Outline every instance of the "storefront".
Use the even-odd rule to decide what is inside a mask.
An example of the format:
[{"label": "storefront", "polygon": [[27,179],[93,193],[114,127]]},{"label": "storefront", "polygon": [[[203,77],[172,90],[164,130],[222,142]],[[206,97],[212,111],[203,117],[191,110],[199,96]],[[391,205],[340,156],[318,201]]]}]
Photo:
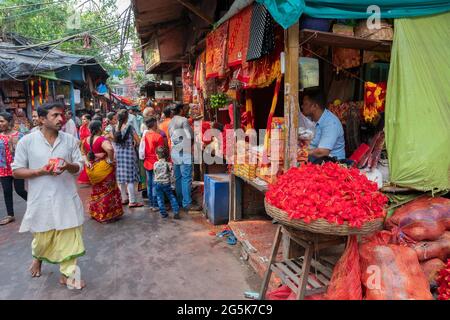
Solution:
[{"label": "storefront", "polygon": [[[374,193],[377,197],[381,194],[378,189],[390,194],[389,216],[401,205],[426,192],[434,193],[448,190],[450,182],[445,178],[450,167],[448,151],[433,147],[434,152],[448,160],[434,161],[431,150],[415,144],[411,138],[405,137],[407,132],[419,139],[414,130],[424,133],[423,128],[428,128],[439,136],[437,145],[450,145],[450,135],[448,131],[450,116],[441,86],[449,83],[448,74],[434,81],[424,69],[419,68],[428,81],[433,83],[433,89],[424,84],[420,74],[402,61],[418,64],[423,63],[426,50],[413,48],[413,38],[417,38],[430,47],[440,45],[448,55],[450,48],[435,40],[444,35],[442,24],[448,24],[448,13],[424,19],[399,19],[394,22],[392,18],[418,16],[446,12],[450,9],[438,6],[408,11],[396,8],[383,9],[385,19],[379,22],[381,27],[375,31],[368,29],[366,22],[367,14],[343,11],[340,15],[330,8],[321,10],[315,4],[307,4],[304,16],[300,5],[282,1],[235,1],[228,11],[205,37],[204,46],[197,46],[190,63],[183,65],[182,72],[184,102],[193,104],[207,124],[201,128],[219,127],[222,131],[243,129],[266,130],[266,136],[247,137],[237,142],[233,135],[230,141],[224,136],[222,143],[227,146],[221,155],[228,160],[229,186],[229,224],[242,244],[244,256],[261,275],[265,274],[275,258],[280,242],[273,239],[284,238],[280,250],[286,264],[273,267],[285,268],[291,263],[299,265],[290,259],[302,251],[287,233],[282,234],[273,213],[268,214],[265,196],[269,186],[291,168],[301,166],[308,161],[309,146],[315,126],[309,127],[300,109],[304,94],[313,89],[324,92],[326,108],[337,117],[343,126],[345,141],[345,160],[376,183]],[[420,109],[416,101],[406,98],[410,94],[420,99],[416,94],[406,92],[400,83],[408,83],[426,95],[422,87],[428,87],[434,99],[429,108]],[[427,40],[422,26],[433,27],[437,38]],[[437,53],[432,69],[436,71],[445,59]],[[309,256],[308,263],[316,264],[317,270],[324,266]],[[305,256],[314,251],[310,245],[303,245]],[[296,292],[297,297],[304,297],[306,286]],[[213,140],[200,138],[203,147]],[[413,125],[407,121],[412,114],[417,122]],[[433,112],[440,114],[441,120],[429,115]],[[330,281],[331,274],[323,275],[326,283]],[[408,158],[407,154],[415,154],[417,161]],[[414,105],[407,116],[407,104]],[[308,286],[317,289],[315,279]],[[366,232],[382,229],[382,221],[376,228]],[[430,127],[431,119],[435,119],[436,127]],[[427,117],[421,125],[418,116]],[[439,178],[434,169],[438,170],[445,179]],[[403,147],[394,144],[400,140]],[[412,192],[406,195],[398,195],[405,192]]]},{"label": "storefront", "polygon": [[24,110],[27,117],[31,120],[31,112],[44,103],[59,100],[70,106],[73,111],[79,110],[90,109],[93,98],[93,93],[98,85],[105,82],[108,76],[106,71],[94,58],[69,54],[58,50],[53,50],[49,53],[47,47],[22,48],[23,43],[29,43],[22,38],[17,39],[13,36],[4,39],[5,45],[2,49],[2,54],[0,76],[3,104],[6,110]]}]

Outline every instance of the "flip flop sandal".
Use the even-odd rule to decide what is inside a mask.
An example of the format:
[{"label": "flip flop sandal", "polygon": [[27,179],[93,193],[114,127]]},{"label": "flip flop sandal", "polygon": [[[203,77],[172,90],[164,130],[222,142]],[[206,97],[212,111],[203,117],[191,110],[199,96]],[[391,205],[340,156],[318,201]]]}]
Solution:
[{"label": "flip flop sandal", "polygon": [[130,203],[129,206],[129,208],[133,208],[142,207],[145,205],[141,203]]},{"label": "flip flop sandal", "polygon": [[15,221],[15,217],[9,216],[6,217],[1,220],[0,221],[0,225],[6,225],[10,223]]},{"label": "flip flop sandal", "polygon": [[227,243],[230,245],[236,245],[237,241],[237,239],[234,235],[230,235],[227,240]]},{"label": "flip flop sandal", "polygon": [[219,233],[218,232],[216,236],[220,238],[225,237],[231,235],[231,231],[229,230],[223,230],[223,231]]}]

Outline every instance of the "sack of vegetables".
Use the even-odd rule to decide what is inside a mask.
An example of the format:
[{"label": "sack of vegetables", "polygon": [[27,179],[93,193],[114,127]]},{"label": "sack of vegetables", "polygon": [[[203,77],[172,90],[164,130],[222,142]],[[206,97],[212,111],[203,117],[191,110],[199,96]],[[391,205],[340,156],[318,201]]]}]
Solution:
[{"label": "sack of vegetables", "polygon": [[328,162],[322,165],[307,164],[297,168],[292,168],[278,178],[275,184],[270,185],[266,194],[265,203],[267,213],[280,222],[295,228],[317,233],[339,235],[362,234],[372,233],[382,228],[387,198],[377,190],[377,184],[368,180],[358,169],[345,167],[335,163]]}]

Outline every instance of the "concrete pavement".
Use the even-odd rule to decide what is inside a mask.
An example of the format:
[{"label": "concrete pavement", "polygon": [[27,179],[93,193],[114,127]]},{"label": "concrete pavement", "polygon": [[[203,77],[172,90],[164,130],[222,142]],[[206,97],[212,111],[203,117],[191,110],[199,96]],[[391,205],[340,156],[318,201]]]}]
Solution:
[{"label": "concrete pavement", "polygon": [[[209,235],[211,228],[200,214],[188,215],[182,213],[182,220],[163,220],[158,213],[149,212],[148,208],[127,209],[123,218],[115,223],[103,225],[93,220],[86,213],[86,221],[84,225],[84,238],[87,254],[79,259],[82,277],[87,282],[87,287],[81,291],[71,290],[58,284],[59,274],[59,266],[44,263],[41,277],[33,280],[29,274],[28,269],[32,258],[30,245],[33,236],[29,233],[17,233],[27,204],[22,199],[15,195],[16,222],[5,226],[0,226],[0,299],[188,299],[243,299],[244,291],[258,291],[261,280],[246,263],[240,260],[238,246],[230,246],[222,239]],[[86,203],[90,192],[90,188],[80,188],[81,199]],[[5,208],[2,191],[0,187],[0,215],[4,216]]]}]

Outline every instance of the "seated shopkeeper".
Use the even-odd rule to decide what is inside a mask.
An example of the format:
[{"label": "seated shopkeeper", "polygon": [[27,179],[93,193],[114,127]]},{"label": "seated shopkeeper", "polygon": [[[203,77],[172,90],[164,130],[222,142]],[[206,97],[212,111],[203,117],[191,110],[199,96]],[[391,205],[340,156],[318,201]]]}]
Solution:
[{"label": "seated shopkeeper", "polygon": [[315,122],[315,135],[313,140],[311,141],[309,155],[309,161],[315,163],[321,163],[324,161],[340,161],[345,160],[345,146],[344,131],[341,122],[332,112],[325,108],[325,101],[322,93],[316,91],[314,92],[308,92],[304,94],[302,109],[303,114]]}]

